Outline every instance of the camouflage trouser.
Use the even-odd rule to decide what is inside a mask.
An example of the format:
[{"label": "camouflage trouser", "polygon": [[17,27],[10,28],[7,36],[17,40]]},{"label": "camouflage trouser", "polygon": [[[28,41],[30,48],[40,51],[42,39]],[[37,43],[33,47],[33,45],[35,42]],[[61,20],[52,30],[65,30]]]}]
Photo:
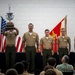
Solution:
[{"label": "camouflage trouser", "polygon": [[63,55],[68,55],[68,49],[66,48],[59,48],[59,61],[60,63]]}]

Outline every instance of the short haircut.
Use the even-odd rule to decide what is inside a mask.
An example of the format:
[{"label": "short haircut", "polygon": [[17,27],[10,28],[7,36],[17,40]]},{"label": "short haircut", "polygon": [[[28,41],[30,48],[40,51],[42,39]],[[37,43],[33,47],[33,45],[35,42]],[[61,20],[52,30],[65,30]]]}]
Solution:
[{"label": "short haircut", "polygon": [[17,75],[18,74],[16,70],[12,68],[13,69],[8,69],[5,74],[6,75]]},{"label": "short haircut", "polygon": [[45,29],[45,33],[47,31],[49,31],[49,29]]},{"label": "short haircut", "polygon": [[65,28],[61,28],[61,31],[66,31]]},{"label": "short haircut", "polygon": [[28,70],[29,64],[28,62],[23,60],[24,61],[20,61],[24,64],[24,69],[25,71]]},{"label": "short haircut", "polygon": [[24,64],[21,62],[17,62],[14,66],[15,69],[17,70],[18,74],[22,74],[24,70]]},{"label": "short haircut", "polygon": [[53,69],[53,67],[49,65],[46,65],[44,69],[44,71],[48,70],[49,69]]},{"label": "short haircut", "polygon": [[66,55],[62,56],[64,57],[64,62],[68,63],[69,61],[69,57]]},{"label": "short haircut", "polygon": [[48,69],[45,73],[45,75],[56,75],[56,72],[52,69]]},{"label": "short haircut", "polygon": [[33,24],[31,23],[29,23],[28,26],[32,25],[33,27]]},{"label": "short haircut", "polygon": [[56,59],[52,57],[50,57],[49,59],[48,57],[47,63],[52,66],[54,66],[56,63]]}]

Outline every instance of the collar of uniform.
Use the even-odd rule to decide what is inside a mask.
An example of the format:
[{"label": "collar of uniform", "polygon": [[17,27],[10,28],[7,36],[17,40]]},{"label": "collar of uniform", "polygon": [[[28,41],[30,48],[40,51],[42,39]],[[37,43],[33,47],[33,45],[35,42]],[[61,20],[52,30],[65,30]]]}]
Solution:
[{"label": "collar of uniform", "polygon": [[33,34],[33,32],[32,32],[28,32],[29,36],[30,34],[31,33],[32,36]]},{"label": "collar of uniform", "polygon": [[65,39],[65,36],[60,35],[62,36],[59,37],[63,38],[64,37]]},{"label": "collar of uniform", "polygon": [[49,39],[49,35],[47,38],[46,36],[43,38],[48,39]]},{"label": "collar of uniform", "polygon": [[47,39],[49,39],[49,37],[44,37]]},{"label": "collar of uniform", "polygon": [[25,73],[29,73],[26,71],[22,72]]},{"label": "collar of uniform", "polygon": [[69,64],[67,63],[63,62],[65,63],[61,63],[64,65]]}]

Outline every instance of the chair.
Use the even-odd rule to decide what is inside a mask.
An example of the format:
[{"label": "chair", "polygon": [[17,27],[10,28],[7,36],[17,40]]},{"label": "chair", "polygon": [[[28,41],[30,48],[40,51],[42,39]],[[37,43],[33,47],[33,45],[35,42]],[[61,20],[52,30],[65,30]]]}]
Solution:
[{"label": "chair", "polygon": [[69,72],[63,72],[62,71],[63,75],[73,75],[73,71]]}]

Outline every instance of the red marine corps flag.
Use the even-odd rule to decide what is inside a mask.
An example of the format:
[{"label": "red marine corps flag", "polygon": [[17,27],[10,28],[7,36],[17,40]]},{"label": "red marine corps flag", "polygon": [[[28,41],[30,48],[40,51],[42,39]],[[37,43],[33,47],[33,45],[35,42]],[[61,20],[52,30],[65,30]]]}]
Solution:
[{"label": "red marine corps flag", "polygon": [[[58,48],[57,48],[57,37],[61,35],[61,32],[60,31],[61,31],[61,29],[63,26],[64,25],[64,27],[66,29],[66,34],[67,34],[67,16],[61,20],[55,27],[55,28],[50,31],[50,35],[53,37],[54,40],[53,49],[54,52],[57,53],[58,50]],[[64,23],[64,24],[63,24]]]}]

